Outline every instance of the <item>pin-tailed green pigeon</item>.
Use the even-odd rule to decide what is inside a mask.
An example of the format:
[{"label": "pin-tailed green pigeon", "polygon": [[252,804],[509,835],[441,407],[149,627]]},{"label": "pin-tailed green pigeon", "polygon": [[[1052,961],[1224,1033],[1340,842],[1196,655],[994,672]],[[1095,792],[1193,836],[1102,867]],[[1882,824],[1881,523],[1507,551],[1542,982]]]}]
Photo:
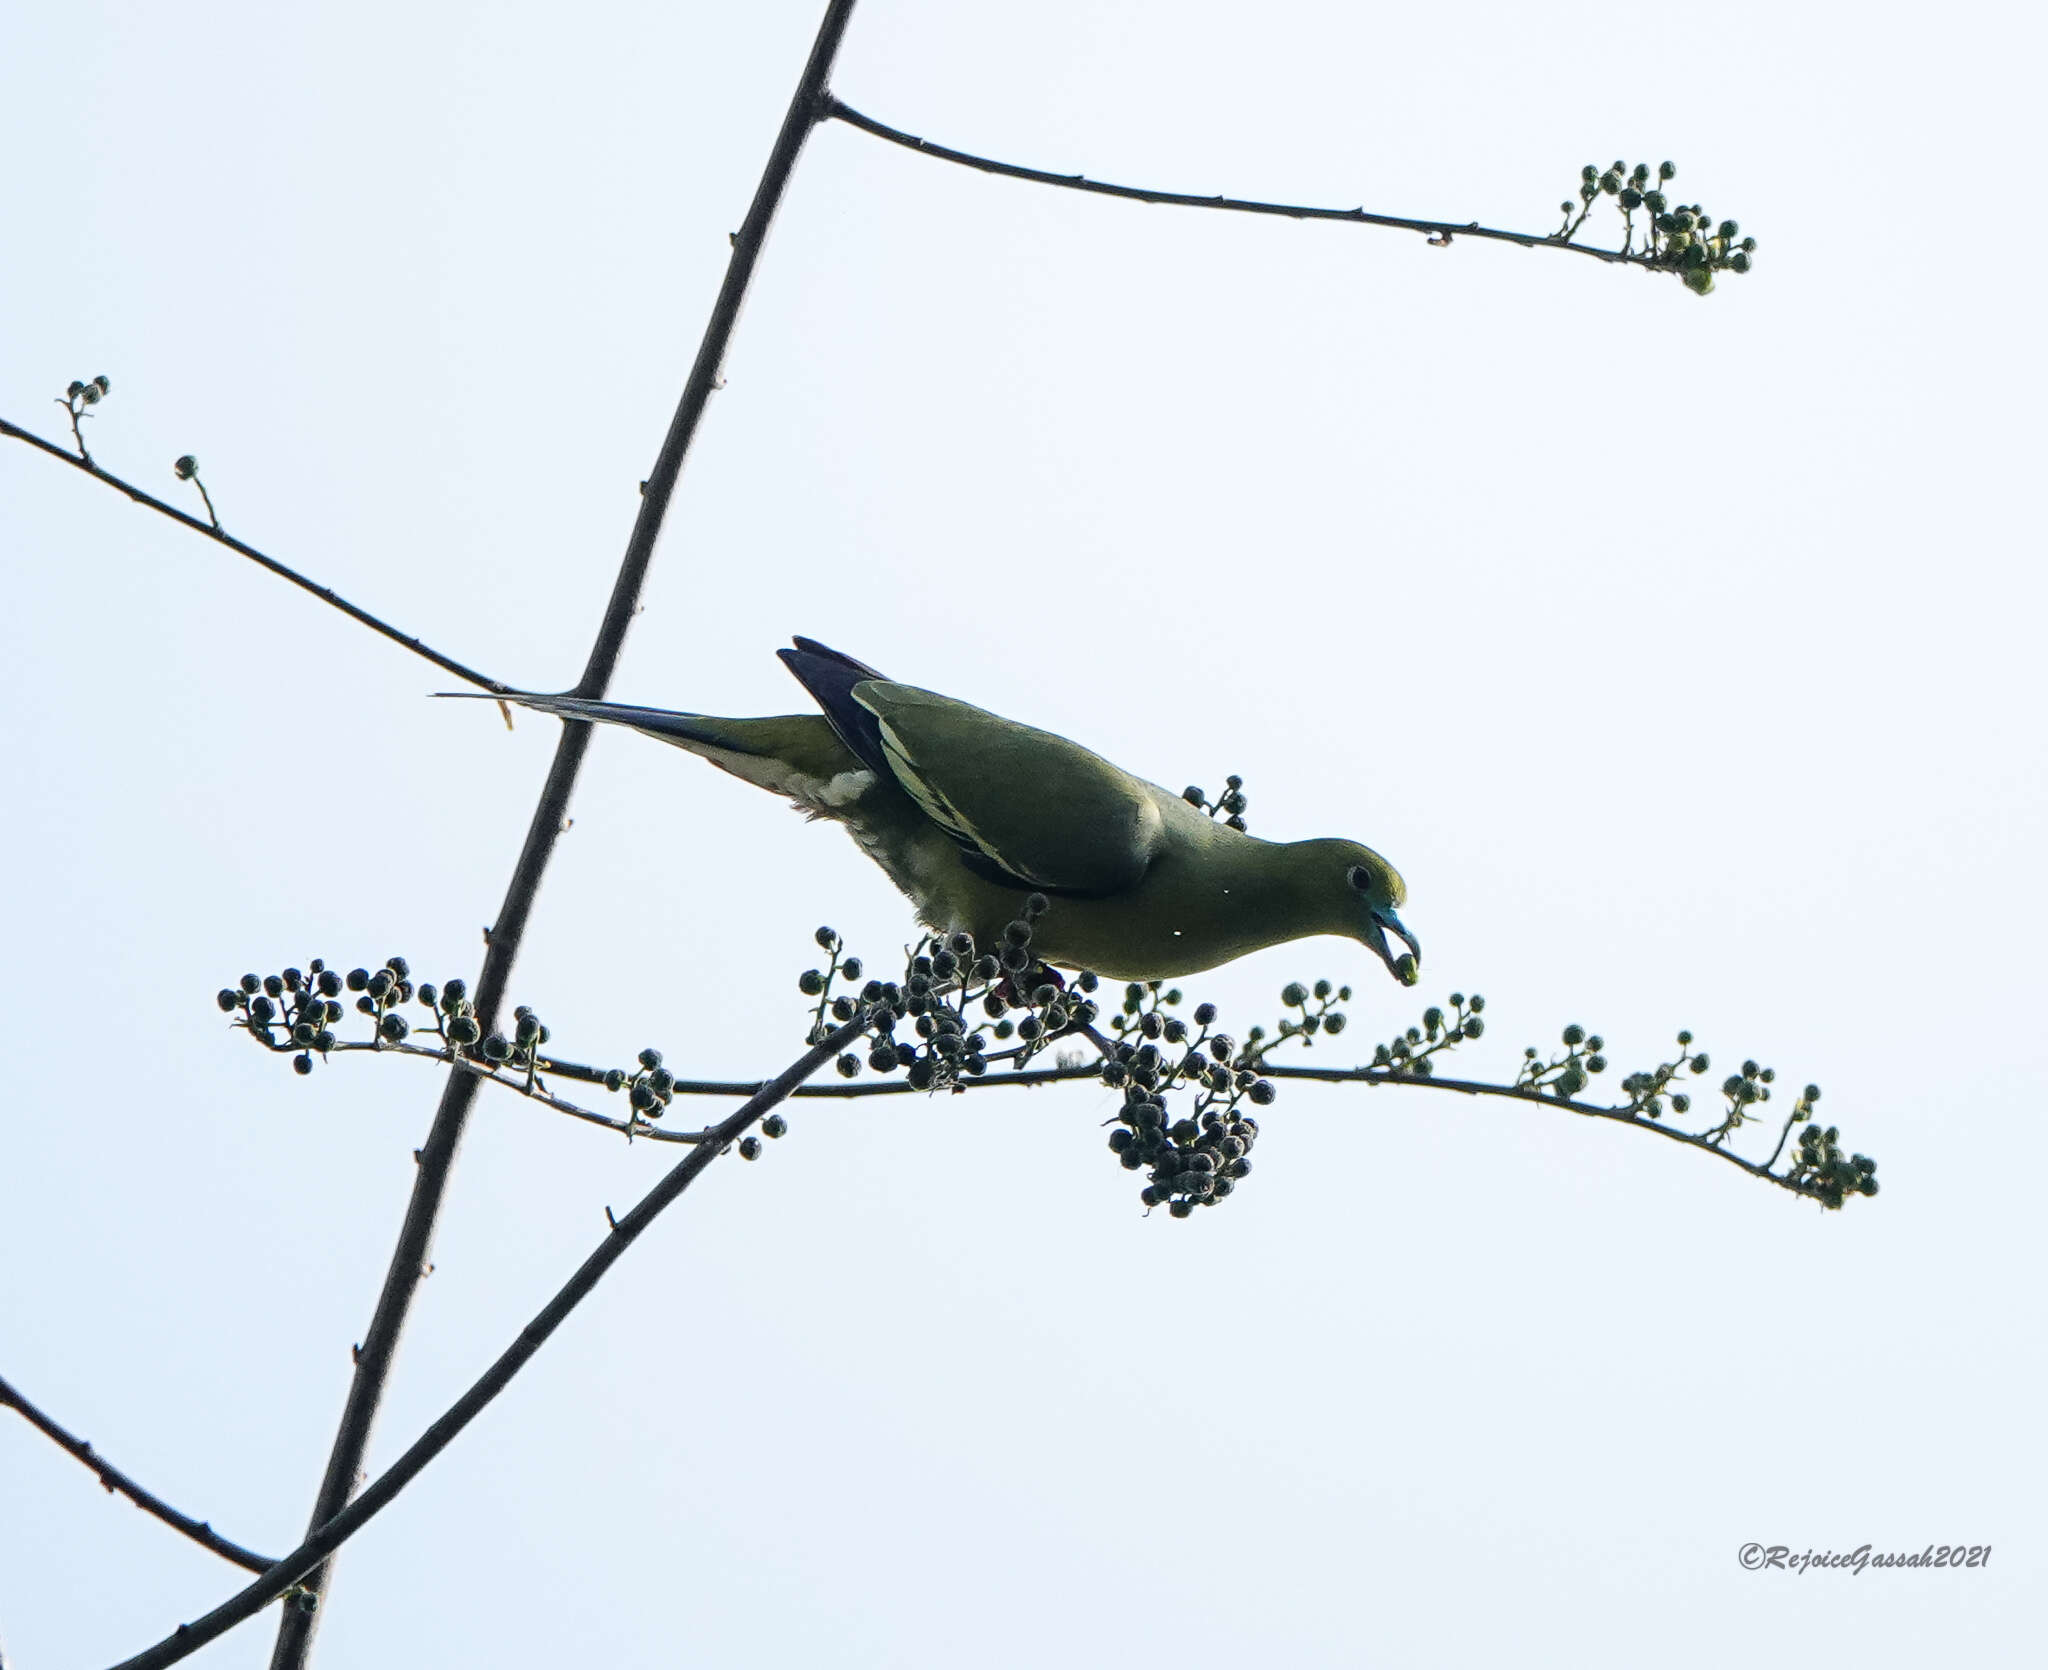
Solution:
[{"label": "pin-tailed green pigeon", "polygon": [[[1124,771],[1073,741],[881,675],[855,659],[801,636],[779,656],[816,701],[822,713],[758,718],[723,718],[572,698],[524,694],[501,698],[565,719],[621,724],[694,753],[735,776],[782,795],[813,817],[841,822],[935,930],[967,929],[982,946],[995,946],[1032,891],[1052,901],[1035,925],[1032,949],[1047,961],[1123,980],[1167,979],[1198,972],[1267,946],[1319,934],[1345,935],[1370,947],[1405,984],[1418,979],[1419,943],[1395,914],[1406,897],[1403,879],[1379,853],[1334,837],[1275,844],[1229,828],[1178,795]],[[1410,954],[1396,957],[1388,933],[1405,941]]]}]

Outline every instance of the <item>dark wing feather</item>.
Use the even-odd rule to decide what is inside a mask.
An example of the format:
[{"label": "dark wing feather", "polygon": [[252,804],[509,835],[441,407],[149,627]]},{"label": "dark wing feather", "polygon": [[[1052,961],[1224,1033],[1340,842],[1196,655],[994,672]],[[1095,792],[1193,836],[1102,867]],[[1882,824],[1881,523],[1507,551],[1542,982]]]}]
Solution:
[{"label": "dark wing feather", "polygon": [[853,699],[853,687],[866,680],[886,680],[884,675],[860,661],[800,635],[793,640],[795,648],[777,651],[781,660],[815,700],[838,737],[863,764],[886,779],[892,774],[884,753],[880,724],[874,714]]}]

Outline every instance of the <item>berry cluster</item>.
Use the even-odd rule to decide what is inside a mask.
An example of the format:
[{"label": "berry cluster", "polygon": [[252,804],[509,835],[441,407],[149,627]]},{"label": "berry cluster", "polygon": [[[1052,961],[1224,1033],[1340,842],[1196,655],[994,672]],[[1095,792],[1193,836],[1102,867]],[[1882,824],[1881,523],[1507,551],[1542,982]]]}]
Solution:
[{"label": "berry cluster", "polygon": [[[463,978],[414,986],[408,961],[395,955],[376,971],[357,966],[344,975],[316,957],[303,972],[295,966],[264,977],[245,973],[237,986],[220,989],[216,1003],[260,1043],[276,1051],[297,1051],[293,1065],[298,1074],[311,1073],[316,1052],[324,1059],[334,1051],[404,1045],[415,1036],[415,1025],[400,1010],[415,1001],[429,1012],[417,1031],[437,1038],[450,1057],[468,1054],[494,1067],[525,1070],[529,1090],[541,1061],[537,1050],[548,1041],[548,1029],[527,1006],[516,1009],[513,1037],[496,1032],[485,1035]],[[344,993],[354,993],[354,1009],[372,1022],[370,1043],[342,1043],[332,1029],[345,1018]]]},{"label": "berry cluster", "polygon": [[[1845,1156],[1838,1144],[1839,1131],[1833,1125],[1824,1129],[1815,1123],[1807,1123],[1800,1133],[1798,1148],[1789,1176],[1792,1186],[1832,1210],[1840,1208],[1850,1193],[1871,1197],[1878,1193],[1875,1160],[1859,1154]],[[1810,1096],[1818,1096],[1818,1090],[1808,1086]]]},{"label": "berry cluster", "polygon": [[[1092,1069],[1063,1054],[1050,1078],[1095,1076],[1123,1096],[1108,1143],[1124,1168],[1147,1173],[1140,1201],[1179,1218],[1229,1197],[1247,1174],[1260,1125],[1250,1112],[1276,1100],[1272,1071],[1335,1081],[1363,1076],[1359,1068],[1268,1068],[1272,1050],[1343,1033],[1351,990],[1325,980],[1284,986],[1275,1031],[1253,1025],[1242,1044],[1217,1029],[1216,1006],[1199,1002],[1182,1018],[1183,992],[1156,981],[1130,984],[1100,1033],[1099,980],[1085,971],[1068,982],[1034,955],[1034,925],[1051,906],[1043,895],[1031,894],[994,949],[982,951],[967,932],[927,936],[908,949],[901,981],[873,980],[833,928],[816,930],[828,964],[803,971],[797,985],[813,1001],[806,1037],[814,1045],[856,1019],[870,1030],[865,1056],[848,1050],[835,1063],[841,1077],[902,1073],[908,1089],[965,1091],[998,1066],[1021,1072],[1062,1038],[1083,1037],[1102,1054]],[[541,1056],[550,1032],[529,1007],[515,1009],[512,1033],[485,1032],[464,979],[414,985],[406,959],[392,956],[381,968],[338,972],[320,960],[268,975],[249,974],[217,994],[217,1006],[266,1049],[291,1056],[300,1075],[335,1051],[391,1049],[432,1059],[461,1060],[582,1117],[596,1117],[552,1098],[537,1073],[601,1083],[629,1100],[628,1136],[662,1118],[675,1096],[723,1089],[677,1080],[653,1047],[640,1051],[635,1068],[596,1069]],[[1808,1122],[1784,1172],[1772,1160],[1746,1168],[1835,1210],[1852,1194],[1876,1194],[1875,1161],[1840,1151],[1837,1129]],[[1368,1074],[1428,1080],[1436,1055],[1484,1035],[1484,997],[1454,992],[1399,1036],[1375,1047]],[[1562,1052],[1546,1060],[1531,1046],[1512,1086],[1457,1085],[1575,1101],[1608,1065],[1602,1038],[1575,1024],[1561,1029]],[[1592,1111],[1647,1121],[1691,1112],[1692,1096],[1674,1086],[1708,1072],[1711,1060],[1680,1030],[1677,1057],[1623,1078],[1624,1105]],[[1771,1099],[1775,1071],[1749,1059],[1721,1085],[1727,1112],[1710,1130],[1678,1133],[1702,1147],[1717,1148]],[[736,1146],[749,1161],[789,1128],[776,1112]],[[338,1041],[348,993],[372,1027],[367,1042]],[[1821,1089],[1807,1085],[1787,1120],[1779,1151],[1795,1126],[1810,1120]],[[415,1001],[428,1012],[416,1030],[401,1009]],[[1169,1097],[1187,1097],[1177,1115]]]},{"label": "berry cluster", "polygon": [[1485,997],[1475,993],[1469,999],[1460,992],[1449,996],[1450,1014],[1434,1004],[1425,1010],[1420,1027],[1410,1026],[1402,1036],[1375,1047],[1371,1065],[1399,1076],[1427,1078],[1434,1073],[1433,1057],[1468,1040],[1478,1040],[1484,1033]]},{"label": "berry cluster", "polygon": [[[1108,1143],[1125,1169],[1148,1172],[1139,1198],[1148,1209],[1164,1204],[1175,1218],[1188,1217],[1197,1205],[1218,1205],[1251,1170],[1248,1154],[1258,1135],[1257,1120],[1241,1110],[1244,1103],[1266,1107],[1276,1098],[1275,1085],[1257,1072],[1260,1051],[1254,1041],[1240,1048],[1230,1036],[1213,1030],[1218,1015],[1214,1004],[1197,1004],[1192,1013],[1195,1032],[1179,1016],[1163,1012],[1180,1004],[1183,994],[1154,982],[1127,986],[1122,1013],[1110,1023],[1118,1036],[1099,1068],[1103,1083],[1123,1091],[1124,1101]],[[1190,1114],[1172,1120],[1166,1096],[1178,1087],[1195,1091]]]},{"label": "berry cluster", "polygon": [[[915,1089],[939,1089],[984,1077],[993,1062],[1022,1067],[1061,1037],[1085,1031],[1098,1019],[1097,978],[1086,971],[1075,978],[1072,990],[1032,953],[1033,924],[1050,906],[1042,894],[1028,896],[1020,916],[1006,925],[999,950],[980,950],[966,931],[923,938],[908,951],[901,981],[861,980],[864,968],[859,958],[844,956],[842,938],[828,926],[817,930],[816,942],[832,956],[827,968],[805,970],[798,989],[817,1000],[807,1041],[815,1043],[866,1008],[874,1020],[864,1065],[881,1075],[902,1071]],[[850,1051],[838,1058],[837,1071],[849,1079],[861,1072],[862,1056]],[[897,1035],[906,1024],[913,1037]]]},{"label": "berry cluster", "polygon": [[344,987],[343,977],[315,958],[306,973],[295,967],[265,976],[245,973],[236,987],[223,987],[215,998],[221,1012],[237,1017],[234,1024],[247,1029],[255,1040],[273,1050],[296,1048],[293,1069],[303,1075],[313,1071],[313,1051],[324,1056],[338,1045],[332,1027],[343,1019],[344,1011],[339,999]]},{"label": "berry cluster", "polygon": [[[660,1120],[678,1092],[678,1080],[664,1064],[662,1051],[649,1046],[638,1053],[636,1069],[612,1068],[602,1074],[600,1081],[608,1092],[626,1092],[631,1110],[628,1122],[628,1136],[639,1123]],[[789,1129],[785,1117],[775,1112],[762,1121],[761,1132],[771,1138],[780,1138]],[[762,1150],[759,1138],[749,1135],[737,1145],[743,1159],[757,1160]]]},{"label": "berry cluster", "polygon": [[1699,1075],[1707,1072],[1712,1062],[1706,1053],[1689,1054],[1694,1035],[1688,1030],[1681,1030],[1676,1037],[1681,1053],[1675,1060],[1627,1076],[1621,1082],[1621,1088],[1630,1098],[1627,1111],[1633,1114],[1645,1114],[1652,1119],[1661,1118],[1665,1110],[1665,1098],[1668,1093],[1671,1112],[1683,1116],[1691,1110],[1691,1097],[1687,1092],[1670,1090],[1670,1086],[1688,1074]]},{"label": "berry cluster", "polygon": [[95,405],[110,393],[110,380],[104,375],[99,375],[89,381],[73,380],[68,386],[65,399],[62,403],[67,405],[75,415],[82,413],[83,409]]},{"label": "berry cluster", "polygon": [[1183,790],[1182,797],[1189,804],[1208,813],[1212,819],[1221,817],[1230,828],[1244,833],[1248,828],[1243,815],[1249,802],[1243,791],[1243,778],[1234,774],[1225,778],[1225,793],[1215,801],[1210,801],[1203,789],[1192,784]]},{"label": "berry cluster", "polygon": [[1663,189],[1676,175],[1676,166],[1667,160],[1658,166],[1654,185],[1649,164],[1616,162],[1604,171],[1589,163],[1582,170],[1577,200],[1560,204],[1565,222],[1556,237],[1567,242],[1576,234],[1601,196],[1614,197],[1625,221],[1624,254],[1635,251],[1636,213],[1646,216],[1642,254],[1652,267],[1678,273],[1688,289],[1704,296],[1713,290],[1715,271],[1749,272],[1757,245],[1755,238],[1742,236],[1737,221],[1724,219],[1717,224],[1699,204],[1675,204]]},{"label": "berry cluster", "polygon": [[1561,1038],[1567,1053],[1544,1063],[1535,1047],[1525,1048],[1523,1062],[1515,1082],[1517,1088],[1545,1090],[1562,1099],[1570,1099],[1580,1094],[1590,1082],[1590,1076],[1604,1071],[1608,1063],[1603,1053],[1604,1041],[1599,1035],[1588,1035],[1583,1027],[1573,1023],[1562,1030]]},{"label": "berry cluster", "polygon": [[[1706,1141],[1717,1143],[1750,1120],[1750,1107],[1771,1100],[1771,1086],[1775,1079],[1775,1070],[1751,1059],[1744,1062],[1739,1072],[1728,1076],[1720,1086],[1729,1106],[1721,1123],[1708,1133]],[[1820,1092],[1818,1086],[1808,1086],[1809,1097],[1801,1100],[1818,1099]]]}]

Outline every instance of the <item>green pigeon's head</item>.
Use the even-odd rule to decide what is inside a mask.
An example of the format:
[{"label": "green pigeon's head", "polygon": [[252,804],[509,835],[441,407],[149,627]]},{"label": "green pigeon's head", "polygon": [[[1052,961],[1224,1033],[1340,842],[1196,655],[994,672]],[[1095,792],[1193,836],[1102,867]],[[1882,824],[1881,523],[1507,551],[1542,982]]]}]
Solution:
[{"label": "green pigeon's head", "polygon": [[[1341,884],[1345,894],[1343,932],[1369,946],[1403,985],[1415,985],[1419,980],[1420,941],[1402,924],[1396,910],[1406,901],[1405,883],[1394,867],[1374,851],[1355,842],[1338,840],[1324,843],[1331,851],[1333,883]],[[1389,932],[1405,943],[1407,950],[1398,956],[1390,950]]]}]

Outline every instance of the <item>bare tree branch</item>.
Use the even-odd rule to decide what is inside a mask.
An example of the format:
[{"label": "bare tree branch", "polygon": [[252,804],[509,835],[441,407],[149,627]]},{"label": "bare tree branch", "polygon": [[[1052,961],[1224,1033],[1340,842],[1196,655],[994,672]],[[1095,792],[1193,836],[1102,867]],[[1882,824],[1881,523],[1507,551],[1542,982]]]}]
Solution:
[{"label": "bare tree branch", "polygon": [[[144,1652],[123,1662],[116,1670],[156,1670],[178,1662],[296,1588],[311,1597],[303,1582],[358,1530],[387,1505],[495,1399],[637,1239],[733,1141],[868,1028],[871,1019],[865,1011],[805,1053],[718,1126],[708,1140],[683,1157],[629,1213],[613,1219],[608,1235],[482,1376],[370,1485],[239,1594]],[[296,1604],[289,1613],[307,1610]]]},{"label": "bare tree branch", "polygon": [[1476,222],[1456,223],[1387,215],[1356,208],[1344,209],[1190,194],[1114,184],[1008,163],[944,146],[886,125],[833,98],[827,104],[826,115],[889,142],[926,155],[988,173],[1073,190],[1149,203],[1212,209],[1288,218],[1356,223],[1428,234],[1430,243],[1447,247],[1455,236],[1500,241],[1524,247],[1565,249],[1608,263],[1660,270],[1648,256],[1575,243],[1560,237],[1483,227]]},{"label": "bare tree branch", "polygon": [[304,590],[363,625],[407,649],[455,677],[497,694],[513,688],[469,667],[412,637],[278,560],[222,531],[216,521],[212,525],[158,498],[130,482],[99,467],[87,456],[75,456],[49,440],[0,417],[0,435],[21,441],[115,489],[136,502],[233,551]]},{"label": "bare tree branch", "polygon": [[[823,114],[827,79],[856,0],[829,0],[813,46],[741,227],[733,237],[728,267],[667,434],[646,480],[638,516],[575,696],[602,699],[616,667],[688,449],[720,376],[720,368],[771,223],[809,132]],[[477,1089],[474,1075],[449,1074],[428,1138],[421,1149],[414,1190],[369,1329],[359,1348],[348,1399],[309,1523],[315,1533],[343,1511],[355,1491],[411,1301],[427,1264],[434,1225]],[[503,998],[537,891],[561,828],[593,725],[568,721],[493,931],[474,1002],[478,1018],[488,1032]],[[271,1662],[273,1670],[304,1670],[328,1570],[324,1564],[302,1575],[316,1605],[287,1609]]]},{"label": "bare tree branch", "polygon": [[253,1572],[266,1572],[275,1562],[215,1533],[209,1524],[189,1517],[149,1491],[94,1450],[90,1443],[75,1437],[0,1376],[0,1405],[14,1408],[32,1425],[93,1472],[108,1492],[121,1494],[145,1511],[213,1553]]}]

